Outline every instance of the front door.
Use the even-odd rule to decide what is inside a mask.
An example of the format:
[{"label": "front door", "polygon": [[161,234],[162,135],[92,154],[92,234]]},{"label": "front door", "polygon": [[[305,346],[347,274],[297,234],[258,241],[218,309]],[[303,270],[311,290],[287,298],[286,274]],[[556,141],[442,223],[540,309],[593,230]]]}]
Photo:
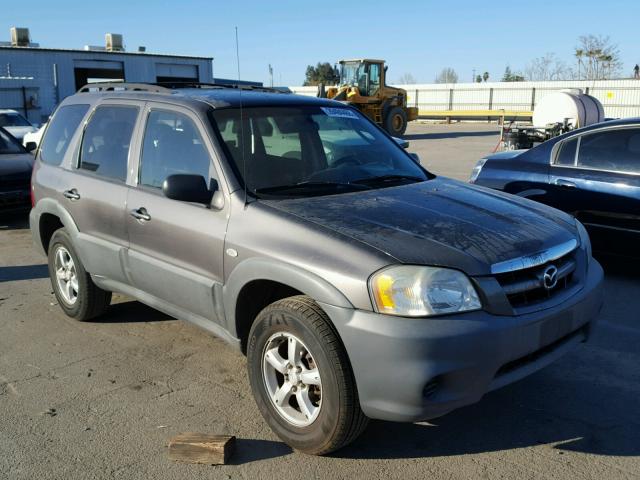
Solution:
[{"label": "front door", "polygon": [[[627,254],[629,244],[640,241],[640,127],[607,129],[585,134],[566,143],[567,151],[576,152],[572,162],[568,161],[570,156],[562,157],[563,145],[551,169],[550,180],[554,205],[575,215],[590,231],[597,245],[609,251],[622,251]],[[614,243],[602,244],[614,238],[620,241],[620,246]]]},{"label": "front door", "polygon": [[228,202],[220,209],[214,209],[209,206],[172,200],[162,194],[162,183],[169,175],[183,173],[196,174],[204,177],[208,184],[219,179],[213,160],[213,149],[206,132],[197,116],[187,109],[171,106],[149,104],[145,113],[146,123],[137,174],[137,186],[130,190],[127,201],[127,221],[130,245],[127,254],[128,270],[133,286],[157,299],[180,308],[207,320],[220,320],[222,304],[220,295],[223,278],[223,250],[228,214]]}]

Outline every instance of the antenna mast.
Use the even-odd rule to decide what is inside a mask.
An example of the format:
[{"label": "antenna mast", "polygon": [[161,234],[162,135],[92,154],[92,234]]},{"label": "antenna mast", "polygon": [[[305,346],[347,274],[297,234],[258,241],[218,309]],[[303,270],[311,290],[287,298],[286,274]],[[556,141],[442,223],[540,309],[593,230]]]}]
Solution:
[{"label": "antenna mast", "polygon": [[239,51],[238,32],[238,28],[236,25],[235,30],[236,51],[237,63],[238,84],[240,111],[240,140],[242,148],[241,150],[243,165],[243,181],[244,185],[245,207],[248,203],[248,198],[247,185],[248,181],[247,176],[247,164],[245,152],[244,124],[243,111],[242,94]]}]

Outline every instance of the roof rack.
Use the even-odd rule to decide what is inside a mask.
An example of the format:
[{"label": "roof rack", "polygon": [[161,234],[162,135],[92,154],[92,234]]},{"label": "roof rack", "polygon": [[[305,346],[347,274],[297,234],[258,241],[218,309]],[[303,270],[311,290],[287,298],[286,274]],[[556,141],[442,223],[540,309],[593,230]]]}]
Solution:
[{"label": "roof rack", "polygon": [[229,89],[256,90],[277,93],[288,93],[279,89],[247,84],[225,84],[198,82],[170,82],[148,83],[133,83],[118,81],[112,81],[110,82],[100,82],[87,84],[78,91],[79,93],[96,92],[125,91],[133,91],[163,93],[171,93],[173,90],[186,88],[213,89]]}]

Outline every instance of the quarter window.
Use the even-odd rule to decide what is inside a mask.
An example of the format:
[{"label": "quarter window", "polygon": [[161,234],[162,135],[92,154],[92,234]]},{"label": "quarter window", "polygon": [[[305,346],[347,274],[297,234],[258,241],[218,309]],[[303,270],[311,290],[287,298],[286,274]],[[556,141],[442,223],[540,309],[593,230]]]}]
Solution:
[{"label": "quarter window", "polygon": [[40,146],[40,159],[45,163],[52,165],[60,165],[68,149],[70,141],[89,108],[89,105],[83,104],[69,105],[60,107],[53,117]]},{"label": "quarter window", "polygon": [[621,172],[640,173],[640,128],[622,128],[624,129],[611,130],[585,135],[581,138],[578,156],[578,167],[596,170],[605,170]]},{"label": "quarter window", "polygon": [[578,139],[577,137],[567,141],[563,142],[560,146],[555,162],[556,165],[565,166],[574,166],[575,164],[576,151]]},{"label": "quarter window", "polygon": [[103,106],[96,109],[84,132],[80,157],[79,168],[93,172],[97,175],[122,181],[126,179],[129,149],[133,130],[138,113],[138,107],[120,106]]},{"label": "quarter window", "polygon": [[160,188],[167,177],[174,174],[188,174],[201,175],[209,184],[212,177],[211,160],[198,129],[192,120],[187,116],[177,112],[154,110],[148,116],[144,139],[139,179],[141,185],[156,188]]}]

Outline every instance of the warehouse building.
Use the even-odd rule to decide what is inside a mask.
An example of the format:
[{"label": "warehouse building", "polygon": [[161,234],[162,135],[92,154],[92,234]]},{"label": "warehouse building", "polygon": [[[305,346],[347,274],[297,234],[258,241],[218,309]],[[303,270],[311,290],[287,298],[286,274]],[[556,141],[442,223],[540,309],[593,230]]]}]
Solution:
[{"label": "warehouse building", "polygon": [[89,82],[121,80],[132,82],[205,82],[230,83],[223,79],[213,79],[212,57],[166,55],[147,53],[145,47],[138,47],[135,52],[125,51],[122,34],[105,34],[105,46],[86,46],[82,50],[45,48],[31,41],[28,29],[13,27],[11,31],[11,42],[0,42],[0,109],[9,108],[17,110],[23,114],[33,123],[41,123],[45,121],[59,102]]}]

